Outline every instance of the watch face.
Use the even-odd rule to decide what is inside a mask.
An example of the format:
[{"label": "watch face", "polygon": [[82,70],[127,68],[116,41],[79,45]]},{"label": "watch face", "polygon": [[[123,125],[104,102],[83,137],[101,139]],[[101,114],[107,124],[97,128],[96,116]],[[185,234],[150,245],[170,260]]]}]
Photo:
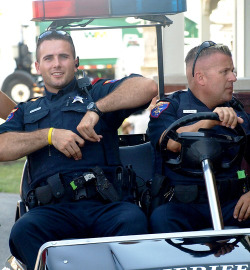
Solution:
[{"label": "watch face", "polygon": [[100,117],[101,117],[103,113],[99,110],[94,102],[90,102],[87,106],[87,110],[92,111],[98,114],[99,116]]},{"label": "watch face", "polygon": [[94,102],[90,102],[87,106],[87,109],[92,109],[94,106]]}]

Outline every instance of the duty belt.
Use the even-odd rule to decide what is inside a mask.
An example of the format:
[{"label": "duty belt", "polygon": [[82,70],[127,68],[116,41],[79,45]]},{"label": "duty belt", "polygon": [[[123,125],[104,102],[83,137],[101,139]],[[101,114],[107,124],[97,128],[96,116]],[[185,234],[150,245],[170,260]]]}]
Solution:
[{"label": "duty belt", "polygon": [[113,185],[108,180],[105,176],[103,171],[100,167],[96,167],[91,169],[91,171],[83,173],[82,175],[74,179],[68,184],[66,184],[61,174],[56,174],[48,178],[45,185],[37,187],[36,189],[30,191],[27,196],[26,202],[25,202],[30,209],[38,205],[43,205],[52,204],[64,201],[77,201],[85,198],[87,199],[96,198],[101,199],[108,202],[112,202],[120,200],[119,196]]},{"label": "duty belt", "polygon": [[[207,196],[206,186],[190,185],[177,185],[173,187],[172,192],[172,198],[180,202],[187,203],[206,203],[208,199]],[[231,180],[227,180],[217,181],[218,194],[220,199],[220,201],[222,204],[235,199],[239,199],[240,196],[244,194],[244,188],[246,184],[246,179],[229,179]]]}]

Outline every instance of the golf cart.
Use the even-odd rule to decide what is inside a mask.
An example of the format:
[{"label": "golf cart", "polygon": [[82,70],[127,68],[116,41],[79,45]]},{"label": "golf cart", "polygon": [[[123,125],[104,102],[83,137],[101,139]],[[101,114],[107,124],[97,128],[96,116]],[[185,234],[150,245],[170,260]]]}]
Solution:
[{"label": "golf cart", "polygon": [[[110,237],[82,239],[76,239],[47,242],[40,248],[37,258],[35,270],[49,269],[80,269],[93,270],[97,269],[120,270],[150,269],[199,270],[245,270],[250,269],[250,229],[224,228],[212,165],[227,167],[241,160],[246,141],[244,130],[239,126],[236,136],[218,136],[202,131],[195,133],[176,134],[177,128],[190,122],[205,119],[211,119],[218,120],[218,115],[213,114],[192,114],[173,123],[165,133],[161,146],[164,162],[176,166],[181,170],[189,170],[184,162],[192,157],[193,165],[202,169],[197,169],[197,173],[203,174],[205,179],[213,223],[213,228],[201,231]],[[90,20],[102,17],[108,18],[136,16],[151,23],[139,25],[135,27],[156,27],[158,58],[159,96],[164,97],[164,83],[162,39],[162,28],[171,25],[172,21],[164,15],[177,13],[186,11],[186,0],[131,0],[127,1],[117,0],[88,1],[84,0],[67,0],[67,8],[64,1],[40,0],[42,1],[34,1],[34,20],[53,20],[50,29],[62,29],[68,31],[93,29],[93,27],[88,27],[88,23],[82,23],[83,18]],[[138,179],[146,184],[152,180],[154,172],[153,161],[154,155],[150,143],[145,135],[128,135],[120,137],[120,157],[123,165],[131,165],[135,171]],[[177,160],[170,160],[165,156],[164,149],[169,138],[182,142],[182,151],[181,158]],[[23,199],[24,195],[27,176],[27,171],[25,166],[22,178],[21,191],[21,199],[18,204],[16,219],[25,214],[27,208]],[[240,151],[232,160],[226,163],[219,163],[224,148],[232,145],[239,147]],[[6,269],[25,269],[21,262],[11,257],[6,264]],[[195,149],[198,154],[194,157],[189,149]],[[131,27],[129,26],[115,26],[118,27]],[[209,151],[213,149],[217,151]]]}]

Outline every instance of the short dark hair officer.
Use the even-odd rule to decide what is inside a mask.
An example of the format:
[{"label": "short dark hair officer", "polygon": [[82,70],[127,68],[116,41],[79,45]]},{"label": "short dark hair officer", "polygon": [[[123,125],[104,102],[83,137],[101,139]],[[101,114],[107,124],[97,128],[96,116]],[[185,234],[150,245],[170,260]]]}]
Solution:
[{"label": "short dark hair officer", "polygon": [[26,264],[29,269],[34,269],[37,253],[42,244],[49,241],[71,238],[80,238],[140,234],[147,233],[147,221],[145,215],[136,204],[124,200],[115,188],[118,171],[123,176],[119,154],[117,130],[125,118],[138,109],[145,108],[152,98],[157,95],[157,86],[154,81],[135,74],[119,80],[100,80],[91,88],[80,82],[74,77],[78,64],[72,39],[67,32],[51,30],[40,35],[37,46],[37,60],[35,64],[38,74],[42,75],[45,86],[45,96],[40,98],[34,98],[25,103],[21,103],[12,111],[7,120],[0,128],[0,161],[13,160],[28,156],[29,184],[30,191],[26,199],[31,209],[15,223],[12,229],[10,237],[10,247],[12,254]]}]

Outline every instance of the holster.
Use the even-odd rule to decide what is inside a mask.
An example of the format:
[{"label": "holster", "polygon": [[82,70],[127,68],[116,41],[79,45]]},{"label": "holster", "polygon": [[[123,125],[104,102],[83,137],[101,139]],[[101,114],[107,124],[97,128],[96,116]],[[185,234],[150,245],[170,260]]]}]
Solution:
[{"label": "holster", "polygon": [[96,167],[91,169],[94,173],[96,177],[96,190],[105,201],[113,202],[121,200],[121,199],[118,193],[114,187],[105,176],[103,171],[100,167]]},{"label": "holster", "polygon": [[172,194],[172,190],[169,182],[166,176],[161,175],[159,174],[155,174],[152,182],[151,189],[151,195],[150,212],[151,212],[157,207],[169,201],[170,198],[171,200]]},{"label": "holster", "polygon": [[122,200],[132,201],[136,203],[138,203],[138,189],[136,183],[136,175],[131,166],[121,167],[123,166],[118,166],[116,169],[115,175],[116,175],[114,184],[119,196]]}]

